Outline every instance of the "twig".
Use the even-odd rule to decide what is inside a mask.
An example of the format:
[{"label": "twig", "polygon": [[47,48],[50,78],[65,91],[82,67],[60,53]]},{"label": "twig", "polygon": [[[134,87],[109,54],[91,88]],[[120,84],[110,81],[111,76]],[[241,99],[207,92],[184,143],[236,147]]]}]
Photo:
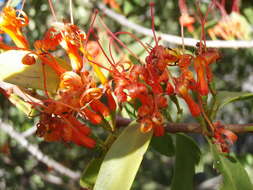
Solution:
[{"label": "twig", "polygon": [[38,127],[34,126],[21,133],[21,135],[25,138],[26,138],[34,134],[35,134],[36,130],[38,129],[36,128]]},{"label": "twig", "polygon": [[[174,133],[180,132],[189,133],[198,133],[202,134],[203,132],[202,127],[200,127],[200,125],[196,123],[175,123],[171,124],[167,124],[166,129],[167,132]],[[248,123],[250,124],[224,124],[224,127],[227,129],[233,131],[231,132],[240,133],[253,132],[253,123]]]},{"label": "twig", "polygon": [[0,119],[0,129],[5,132],[11,137],[17,141],[20,145],[24,147],[37,159],[61,174],[69,177],[72,179],[76,180],[80,178],[80,173],[78,172],[73,171],[54,160],[50,158],[39,150],[36,146],[30,143],[20,134],[16,131],[14,130],[12,126],[8,124],[3,122]]},{"label": "twig", "polygon": [[[130,21],[124,16],[117,13],[107,8],[104,4],[100,3],[98,3],[98,8],[103,11],[104,15],[105,14],[120,24],[126,27],[130,28],[138,33],[153,37],[153,33],[151,29],[141,26]],[[235,40],[223,41],[225,40],[208,40],[206,41],[206,45],[207,47],[226,48],[252,48],[253,46],[253,40],[249,41]],[[161,38],[161,40],[166,41],[172,44],[182,45],[182,41],[181,37],[173,35],[161,33],[157,33]],[[189,46],[194,46],[194,48],[199,40],[191,38],[184,38],[184,45]]]},{"label": "twig", "polygon": [[[202,128],[198,123],[168,123],[165,127],[167,132],[172,133],[176,133],[180,132],[187,133],[198,133],[202,134],[203,133]],[[225,124],[224,127],[229,130],[236,133],[240,133],[253,132],[253,123],[250,123],[246,124]],[[118,117],[116,121],[116,125],[119,127],[123,127],[128,125],[132,120],[126,118]]]}]

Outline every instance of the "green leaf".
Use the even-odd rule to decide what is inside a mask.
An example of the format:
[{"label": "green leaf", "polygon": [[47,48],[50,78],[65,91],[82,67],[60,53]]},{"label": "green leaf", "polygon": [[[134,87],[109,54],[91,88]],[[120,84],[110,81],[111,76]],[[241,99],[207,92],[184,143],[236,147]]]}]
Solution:
[{"label": "green leaf", "polygon": [[123,115],[124,113],[123,117],[126,117],[132,119],[136,119],[136,110],[132,104],[127,102],[125,104],[124,102]]},{"label": "green leaf", "polygon": [[214,164],[215,168],[219,170],[219,171],[223,176],[223,182],[222,186],[220,190],[252,190],[253,186],[251,182],[247,173],[241,164],[234,156],[230,156],[226,155],[226,156],[218,151],[216,145],[210,143],[211,148],[214,159]]},{"label": "green leaf", "polygon": [[94,189],[95,190],[128,190],[130,189],[137,172],[140,166],[143,156],[147,149],[150,142],[152,136],[152,132],[146,133],[141,133],[138,125],[134,124],[135,125],[130,125],[122,131],[120,135],[112,145],[107,153],[103,162],[100,169]]},{"label": "green leaf", "polygon": [[26,102],[21,98],[18,96],[14,94],[11,94],[8,98],[10,102],[16,106],[16,108],[23,112],[24,114],[30,117],[34,116],[36,115],[36,111],[31,104],[30,104]]},{"label": "green leaf", "polygon": [[130,60],[132,64],[136,65],[140,65],[141,64],[139,60],[137,58],[130,54],[129,57]]},{"label": "green leaf", "polygon": [[200,150],[198,146],[192,138],[183,134],[176,134],[176,156],[175,160],[176,160],[175,166],[175,170],[174,175],[172,181],[172,186],[171,190],[193,190],[193,177],[195,173],[195,165],[197,165],[200,159]]},{"label": "green leaf", "polygon": [[158,136],[160,137],[153,136],[151,142],[151,144],[150,144],[153,149],[161,154],[165,155],[166,156],[174,156],[175,152],[175,150],[171,135],[170,134],[166,134],[163,136]]},{"label": "green leaf", "polygon": [[218,110],[227,104],[232,102],[246,99],[253,98],[253,93],[245,92],[236,92],[222,91],[218,91],[217,95],[213,98],[210,104],[211,106],[210,112],[211,114],[211,118],[214,118]]},{"label": "green leaf", "polygon": [[[0,80],[17,85],[18,86],[26,88],[31,88],[45,90],[44,85],[44,81],[46,82],[47,90],[50,92],[54,92],[57,90],[59,83],[59,78],[52,68],[47,65],[45,65],[46,80],[44,78],[43,73],[42,66],[39,60],[37,59],[35,64],[31,65],[24,65],[22,62],[22,58],[23,60],[24,56],[31,52],[28,51],[18,50],[11,50],[0,54],[0,58],[1,62],[0,67],[1,72],[0,73]],[[59,63],[65,65],[61,65],[65,68],[70,68],[63,62],[58,59]]]},{"label": "green leaf", "polygon": [[94,185],[97,178],[98,173],[101,165],[103,161],[104,157],[102,158],[96,158],[91,160],[87,167],[84,171],[80,179],[80,185],[84,188],[89,188],[89,189],[93,188]]},{"label": "green leaf", "polygon": [[217,97],[217,105],[218,103],[219,107],[222,107],[229,103],[236,101],[252,98],[253,98],[253,93],[245,92],[235,92],[223,91],[219,91],[217,94],[216,99]]}]

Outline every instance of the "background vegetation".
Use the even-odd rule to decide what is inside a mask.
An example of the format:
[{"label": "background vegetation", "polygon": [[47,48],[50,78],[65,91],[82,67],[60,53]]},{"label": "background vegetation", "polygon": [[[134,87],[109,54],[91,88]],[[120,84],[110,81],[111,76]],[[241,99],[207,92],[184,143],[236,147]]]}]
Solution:
[{"label": "background vegetation", "polygon": [[[25,189],[34,190],[41,189],[45,190],[56,189],[80,189],[79,182],[59,174],[36,159],[23,148],[12,138],[2,131],[0,126],[0,189],[4,189],[8,190],[15,189]],[[213,68],[216,76],[217,88],[221,90],[226,89],[233,91],[249,91],[253,92],[253,48],[247,49],[221,49],[222,58]],[[137,190],[159,190],[169,189],[171,182],[171,177],[173,172],[174,158],[161,155],[151,149],[146,155],[136,178],[132,189]],[[42,152],[69,168],[73,170],[81,172],[85,167],[92,152],[88,152],[83,148],[75,145],[71,146],[58,143],[48,143],[31,134],[28,138],[29,142],[37,145]],[[26,33],[30,42],[41,39],[45,30],[49,27],[52,22],[52,15],[49,10],[49,6],[46,0],[37,0],[27,1],[24,7],[24,11],[28,14],[30,21],[29,26]],[[180,36],[180,27],[178,21],[180,14],[177,0],[160,0],[155,2],[155,20],[156,30],[161,32]],[[146,27],[150,28],[151,24],[151,20],[149,12],[149,1],[137,0],[116,0],[120,6],[119,13],[124,15],[131,21]],[[0,100],[0,116],[3,121],[8,123],[15,127],[15,129],[21,133],[35,125],[37,118],[30,119],[14,107],[1,95]],[[220,120],[226,123],[253,123],[253,101],[244,101],[231,104],[224,109],[219,116]],[[197,167],[198,172],[195,177],[196,189],[206,189],[200,186],[201,183],[218,175],[214,169],[210,154],[207,152],[205,143],[201,136],[192,134],[195,139],[202,147],[202,158],[200,163]],[[233,150],[237,154],[253,180],[253,136],[250,134],[244,134],[239,136],[238,142],[234,145]],[[92,14],[100,1],[74,0],[73,5],[74,20],[76,24],[86,32],[89,27],[90,19]],[[69,6],[68,1],[61,1],[61,2],[54,0],[57,17],[63,20],[69,20]],[[242,1],[240,10],[250,24],[252,30],[253,22],[253,7],[251,1]],[[103,16],[103,19],[112,31],[132,31],[107,17]],[[187,0],[189,10],[191,14],[196,14],[195,0]],[[135,41],[122,36],[122,40],[133,47],[137,47]],[[201,9],[205,10],[210,0],[202,0]],[[152,42],[152,38],[141,35],[137,35],[147,42]],[[214,21],[220,19],[219,14],[210,18]],[[200,34],[200,25],[196,23],[196,32]],[[192,37],[192,34],[186,32],[185,37]],[[12,2],[17,5],[21,2],[16,0]],[[170,47],[174,47],[174,44],[165,44]],[[188,122],[190,119],[186,116],[184,120]],[[140,51],[140,56],[144,56],[143,52]],[[228,2],[227,7],[229,11],[229,3]],[[215,189],[215,182],[212,189]],[[102,10],[99,14],[103,15]]]}]

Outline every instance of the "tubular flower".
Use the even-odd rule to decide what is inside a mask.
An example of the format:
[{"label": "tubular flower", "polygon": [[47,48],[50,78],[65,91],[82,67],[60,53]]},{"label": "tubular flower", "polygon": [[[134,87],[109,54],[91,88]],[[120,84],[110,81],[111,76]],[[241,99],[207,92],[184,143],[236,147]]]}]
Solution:
[{"label": "tubular flower", "polygon": [[209,91],[208,87],[208,83],[206,77],[206,67],[204,58],[201,56],[197,56],[194,60],[194,67],[197,74],[197,89],[199,93],[201,96],[205,96],[207,95]]},{"label": "tubular flower", "polygon": [[223,125],[219,122],[215,122],[217,123],[214,123],[215,128],[214,135],[214,143],[219,145],[220,147],[220,151],[223,152],[228,153],[231,146],[236,142],[238,137],[232,131],[225,129],[224,125]]},{"label": "tubular flower", "polygon": [[187,27],[188,31],[190,32],[194,32],[194,28],[193,23],[194,25],[195,19],[193,17],[189,16],[187,5],[186,6],[185,0],[179,0],[178,2],[181,14],[180,18],[179,19],[180,25],[184,26],[182,27]]},{"label": "tubular flower", "polygon": [[220,53],[215,49],[208,49],[207,51],[202,54],[203,59],[204,58],[206,66],[206,75],[208,82],[211,82],[213,77],[212,71],[211,70],[210,65],[215,62],[220,58]]},{"label": "tubular flower", "polygon": [[47,32],[42,40],[40,40],[36,41],[34,45],[36,49],[39,49],[43,51],[54,50],[59,45],[60,45],[64,48],[67,53],[68,54],[73,71],[78,72],[82,67],[82,57],[80,54],[80,50],[86,37],[85,33],[83,32],[75,25],[63,23],[57,23],[55,27],[51,27]]},{"label": "tubular flower", "polygon": [[111,110],[109,111],[116,111],[117,105],[115,100],[110,89],[109,88],[106,92],[106,95],[109,109]]},{"label": "tubular flower", "polygon": [[78,145],[87,147],[88,148],[93,148],[96,144],[94,140],[89,137],[90,133],[90,129],[85,125],[81,123],[74,117],[70,115],[65,118],[61,118],[60,116],[50,114],[42,113],[40,117],[40,121],[37,125],[37,130],[36,134],[41,137],[44,137],[45,140],[50,142],[55,141],[73,142],[74,143]]},{"label": "tubular flower", "polygon": [[4,7],[2,13],[1,12],[0,25],[0,31],[7,33],[11,38],[13,40],[17,47],[27,49],[29,48],[29,46],[28,42],[21,32],[21,28],[27,25],[29,21],[28,22],[28,18],[26,15],[23,11],[17,11],[11,7]]},{"label": "tubular flower", "polygon": [[216,1],[216,5],[220,10],[222,17],[216,25],[212,28],[208,29],[208,32],[211,38],[215,40],[217,36],[225,40],[233,40],[237,39],[246,40],[250,40],[250,36],[251,30],[250,25],[243,15],[242,16],[239,12],[239,2],[240,1],[236,0],[233,3],[232,10],[230,14],[227,13],[223,3],[222,5]]},{"label": "tubular flower", "polygon": [[60,88],[66,88],[70,90],[76,90],[84,87],[83,86],[83,85],[81,77],[79,75],[72,71],[67,71],[69,72],[64,72],[61,76]]},{"label": "tubular flower", "polygon": [[79,51],[84,41],[86,36],[85,33],[80,30],[76,25],[68,24],[64,24],[64,26],[62,27],[60,27],[60,32],[62,36],[62,40],[60,41],[60,45],[64,48],[67,53],[69,57],[70,61],[73,71],[78,72],[82,67],[82,58]]},{"label": "tubular flower", "polygon": [[[22,59],[22,63],[27,65],[31,65],[36,63],[35,56],[37,59],[37,57],[41,60],[43,64],[47,64],[48,65],[60,76],[65,70],[66,69],[62,68],[54,57],[48,53],[43,52],[51,48],[47,48],[49,47],[53,47],[51,41],[52,43],[52,37],[50,40],[46,41],[41,41],[35,42],[35,45],[36,51],[29,50],[29,46],[28,42],[21,32],[21,28],[26,26],[28,23],[28,18],[24,12],[19,10],[20,11],[17,11],[11,7],[5,7],[2,12],[1,14],[0,23],[0,31],[5,33],[9,35],[12,39],[16,45],[17,47],[8,46],[2,42],[0,43],[0,47],[3,49],[8,50],[15,49],[19,50],[21,48],[26,50],[30,52]],[[51,31],[46,34],[48,35],[47,36],[53,32]],[[38,48],[40,48],[44,51],[38,51]],[[46,45],[47,43],[47,47],[43,47]]]},{"label": "tubular flower", "polygon": [[180,77],[181,78],[176,78],[174,79],[176,87],[176,89],[175,90],[178,95],[182,97],[188,106],[189,109],[192,115],[193,116],[195,117],[200,115],[201,111],[198,104],[194,101],[189,93],[189,89],[187,81]]},{"label": "tubular flower", "polygon": [[190,32],[194,32],[194,28],[193,23],[194,25],[195,20],[194,18],[185,13],[183,13],[180,17],[179,19],[180,25],[184,26],[182,27],[187,27],[187,30]]},{"label": "tubular flower", "polygon": [[46,51],[46,52],[50,50],[55,50],[56,48],[59,44],[62,38],[61,34],[53,27],[50,27],[46,32],[42,40],[39,40],[35,41],[34,45],[35,49],[40,50],[43,52]]}]

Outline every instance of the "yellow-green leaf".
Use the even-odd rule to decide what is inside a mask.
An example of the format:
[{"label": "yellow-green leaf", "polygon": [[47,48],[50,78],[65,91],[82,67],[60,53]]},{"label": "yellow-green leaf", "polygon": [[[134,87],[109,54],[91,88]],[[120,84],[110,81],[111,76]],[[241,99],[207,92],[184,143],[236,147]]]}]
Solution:
[{"label": "yellow-green leaf", "polygon": [[24,113],[26,115],[30,117],[34,116],[36,112],[32,105],[28,103],[23,100],[18,96],[14,94],[11,94],[8,98],[11,103],[14,104],[17,108],[18,109]]},{"label": "yellow-green leaf", "polygon": [[[46,86],[48,91],[50,92],[54,92],[57,90],[59,83],[59,78],[52,68],[46,65],[45,66],[46,79],[44,79],[42,66],[40,61],[37,59],[35,64],[31,65],[24,65],[22,62],[22,58],[23,60],[24,56],[31,52],[27,51],[21,50],[11,50],[0,54],[0,80],[2,80],[6,82],[11,83],[24,88],[29,88],[40,89],[45,90],[44,85],[44,81],[46,82]],[[67,68],[67,66],[65,63],[64,67]],[[61,64],[63,63],[61,60]]]},{"label": "yellow-green leaf", "polygon": [[150,142],[152,136],[152,132],[146,133],[145,134],[140,131],[139,127],[135,124],[136,125],[131,125],[124,129],[124,130],[117,139],[112,145],[105,157],[100,169],[94,189],[95,190],[128,190],[130,189],[143,158],[143,156],[147,149]]}]

